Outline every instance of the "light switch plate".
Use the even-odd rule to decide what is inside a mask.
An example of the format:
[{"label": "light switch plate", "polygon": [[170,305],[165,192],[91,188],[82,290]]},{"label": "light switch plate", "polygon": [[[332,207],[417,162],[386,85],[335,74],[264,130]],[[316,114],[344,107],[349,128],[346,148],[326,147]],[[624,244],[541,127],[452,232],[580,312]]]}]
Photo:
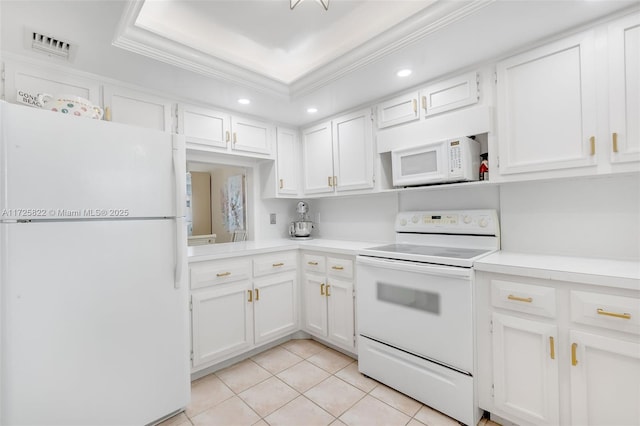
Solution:
[{"label": "light switch plate", "polygon": [[276,215],[275,213],[271,213],[270,216],[270,224],[276,224]]}]

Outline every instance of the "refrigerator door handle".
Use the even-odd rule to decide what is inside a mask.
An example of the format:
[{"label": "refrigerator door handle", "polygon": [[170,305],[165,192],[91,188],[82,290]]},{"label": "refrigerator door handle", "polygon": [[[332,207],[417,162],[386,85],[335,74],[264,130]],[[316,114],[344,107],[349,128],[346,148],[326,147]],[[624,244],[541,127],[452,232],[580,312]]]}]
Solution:
[{"label": "refrigerator door handle", "polygon": [[186,249],[187,243],[185,222],[183,218],[175,218],[176,240],[176,245],[175,254],[176,252],[175,264],[174,289],[180,289],[183,278],[183,269],[186,262]]},{"label": "refrigerator door handle", "polygon": [[185,141],[185,137],[182,135],[174,135],[172,140],[173,148],[173,167],[175,179],[176,212],[175,217],[184,217],[186,214],[186,164]]}]

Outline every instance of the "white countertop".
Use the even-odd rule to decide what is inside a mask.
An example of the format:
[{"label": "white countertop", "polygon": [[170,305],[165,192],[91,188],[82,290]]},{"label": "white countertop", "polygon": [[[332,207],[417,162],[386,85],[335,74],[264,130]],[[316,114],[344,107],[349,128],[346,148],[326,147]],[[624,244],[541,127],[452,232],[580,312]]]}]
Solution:
[{"label": "white countertop", "polygon": [[621,261],[617,260],[548,255],[529,254],[499,251],[477,261],[474,265],[476,271],[482,271],[517,275],[545,279],[566,281],[630,289],[640,291],[640,261]]},{"label": "white countertop", "polygon": [[278,239],[274,240],[252,241],[229,243],[224,243],[196,246],[190,246],[186,249],[189,262],[196,262],[220,259],[238,256],[251,255],[298,249],[320,251],[349,255],[357,255],[360,250],[388,243],[333,240],[323,239],[300,240],[284,239]]}]

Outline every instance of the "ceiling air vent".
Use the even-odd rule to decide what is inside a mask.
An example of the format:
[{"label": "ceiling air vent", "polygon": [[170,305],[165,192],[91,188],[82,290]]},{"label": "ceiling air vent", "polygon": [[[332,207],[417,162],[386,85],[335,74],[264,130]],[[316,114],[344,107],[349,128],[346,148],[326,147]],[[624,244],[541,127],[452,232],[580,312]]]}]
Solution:
[{"label": "ceiling air vent", "polygon": [[33,50],[39,51],[50,55],[54,55],[68,60],[70,56],[71,46],[69,42],[54,37],[48,36],[38,32],[33,31],[28,33],[28,36],[31,35],[30,43]]}]

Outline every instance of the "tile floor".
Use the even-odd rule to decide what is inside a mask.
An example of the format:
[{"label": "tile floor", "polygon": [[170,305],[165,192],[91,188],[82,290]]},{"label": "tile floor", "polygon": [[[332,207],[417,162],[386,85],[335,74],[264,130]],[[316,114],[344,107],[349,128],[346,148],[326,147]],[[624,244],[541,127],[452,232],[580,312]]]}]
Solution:
[{"label": "tile floor", "polygon": [[[312,340],[292,340],[234,365],[192,382],[191,402],[185,411],[163,422],[160,426],[192,426],[290,425],[294,426],[335,425],[391,426],[396,425],[419,426],[458,426],[456,421],[382,384],[359,374],[356,360]],[[488,426],[494,423],[483,420],[479,425]]]}]

